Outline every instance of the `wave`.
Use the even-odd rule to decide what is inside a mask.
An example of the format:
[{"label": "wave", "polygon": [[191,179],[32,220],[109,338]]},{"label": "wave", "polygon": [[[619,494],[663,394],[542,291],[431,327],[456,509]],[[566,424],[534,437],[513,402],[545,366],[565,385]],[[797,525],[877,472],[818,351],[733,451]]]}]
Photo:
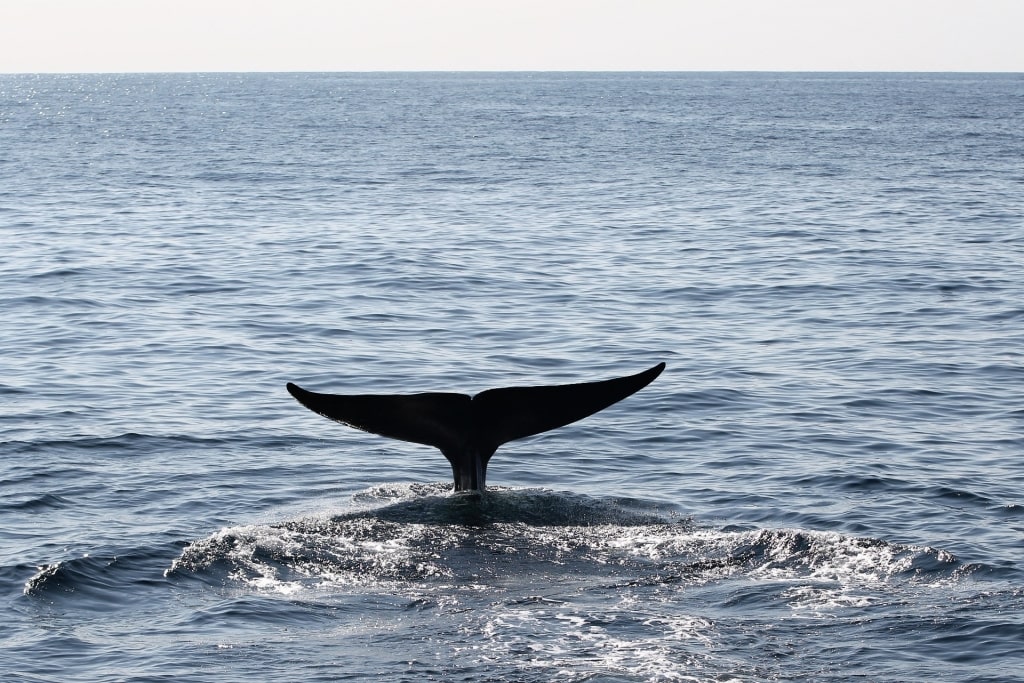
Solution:
[{"label": "wave", "polygon": [[138,599],[138,590],[142,588],[167,585],[167,581],[160,575],[159,566],[167,556],[168,548],[162,546],[150,548],[132,548],[121,551],[86,555],[59,561],[37,567],[37,571],[24,583],[23,594],[28,597],[48,600],[52,602],[71,600],[78,606],[92,610],[108,611],[133,607]]},{"label": "wave", "polygon": [[0,503],[0,511],[37,511],[45,509],[57,509],[69,507],[73,504],[68,498],[58,495],[50,493],[43,494],[31,494],[26,497],[19,499],[16,495],[13,500],[9,499]]},{"label": "wave", "polygon": [[625,498],[596,498],[541,489],[498,488],[481,495],[449,494],[445,485],[394,485],[378,486],[355,494],[351,510],[276,523],[228,527],[188,545],[167,571],[166,576],[191,578],[210,584],[236,582],[256,590],[292,594],[307,590],[398,590],[429,587],[442,591],[456,585],[498,586],[539,575],[580,581],[607,589],[632,585],[697,585],[737,577],[756,582],[787,582],[810,588],[799,600],[837,602],[854,587],[874,586],[895,581],[946,581],[975,572],[979,566],[964,564],[945,551],[841,534],[799,529],[719,529],[700,526],[670,508],[647,501]]}]

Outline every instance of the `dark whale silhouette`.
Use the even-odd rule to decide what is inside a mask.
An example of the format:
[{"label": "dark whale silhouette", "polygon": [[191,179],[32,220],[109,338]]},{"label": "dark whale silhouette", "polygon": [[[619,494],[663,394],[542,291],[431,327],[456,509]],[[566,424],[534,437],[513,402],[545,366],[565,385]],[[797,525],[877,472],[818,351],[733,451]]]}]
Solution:
[{"label": "dark whale silhouette", "polygon": [[601,381],[553,386],[510,387],[486,390],[472,397],[456,393],[424,393],[401,395],[339,395],[310,392],[289,382],[286,389],[305,407],[328,418],[361,430],[387,437],[437,447],[451,464],[456,491],[481,491],[485,489],[487,463],[498,447],[507,442],[558,428],[591,415],[635,393],[653,381],[666,368],[663,362],[635,375]]}]

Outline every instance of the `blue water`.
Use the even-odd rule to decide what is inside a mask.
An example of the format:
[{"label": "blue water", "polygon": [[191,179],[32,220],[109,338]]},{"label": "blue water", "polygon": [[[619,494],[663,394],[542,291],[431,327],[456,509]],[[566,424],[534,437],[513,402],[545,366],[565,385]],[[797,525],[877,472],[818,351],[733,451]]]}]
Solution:
[{"label": "blue water", "polygon": [[[0,678],[5,681],[670,681],[1024,681],[1024,79],[1019,75],[767,74],[0,75]],[[661,360],[669,369],[648,388],[586,421],[502,447],[491,462],[483,500],[450,495],[450,467],[436,450],[347,429],[303,409],[284,391],[285,382],[336,393],[452,391],[597,380],[637,372]]]}]

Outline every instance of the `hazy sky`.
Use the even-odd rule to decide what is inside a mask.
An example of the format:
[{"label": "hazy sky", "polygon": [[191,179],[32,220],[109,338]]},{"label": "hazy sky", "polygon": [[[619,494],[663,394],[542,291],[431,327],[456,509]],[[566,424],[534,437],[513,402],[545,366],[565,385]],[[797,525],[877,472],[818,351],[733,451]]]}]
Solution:
[{"label": "hazy sky", "polygon": [[0,72],[185,71],[510,70],[797,70],[1024,71],[1024,0],[271,0],[0,0]]}]

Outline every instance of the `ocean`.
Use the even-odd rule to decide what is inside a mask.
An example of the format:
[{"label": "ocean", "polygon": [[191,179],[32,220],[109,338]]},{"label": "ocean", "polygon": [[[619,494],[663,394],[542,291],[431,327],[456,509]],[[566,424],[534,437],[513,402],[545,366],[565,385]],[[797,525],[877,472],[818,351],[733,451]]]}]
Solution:
[{"label": "ocean", "polygon": [[[490,681],[619,683],[641,681],[1024,681],[1024,76],[1017,74],[580,73],[313,73],[303,74],[0,75],[0,625],[0,679],[11,682]],[[346,428],[302,408],[285,390],[286,381],[328,393],[407,393],[585,382],[632,374],[660,362],[668,367],[650,387],[581,422],[503,446],[491,460],[483,497],[452,493],[451,469],[438,450]]]}]

